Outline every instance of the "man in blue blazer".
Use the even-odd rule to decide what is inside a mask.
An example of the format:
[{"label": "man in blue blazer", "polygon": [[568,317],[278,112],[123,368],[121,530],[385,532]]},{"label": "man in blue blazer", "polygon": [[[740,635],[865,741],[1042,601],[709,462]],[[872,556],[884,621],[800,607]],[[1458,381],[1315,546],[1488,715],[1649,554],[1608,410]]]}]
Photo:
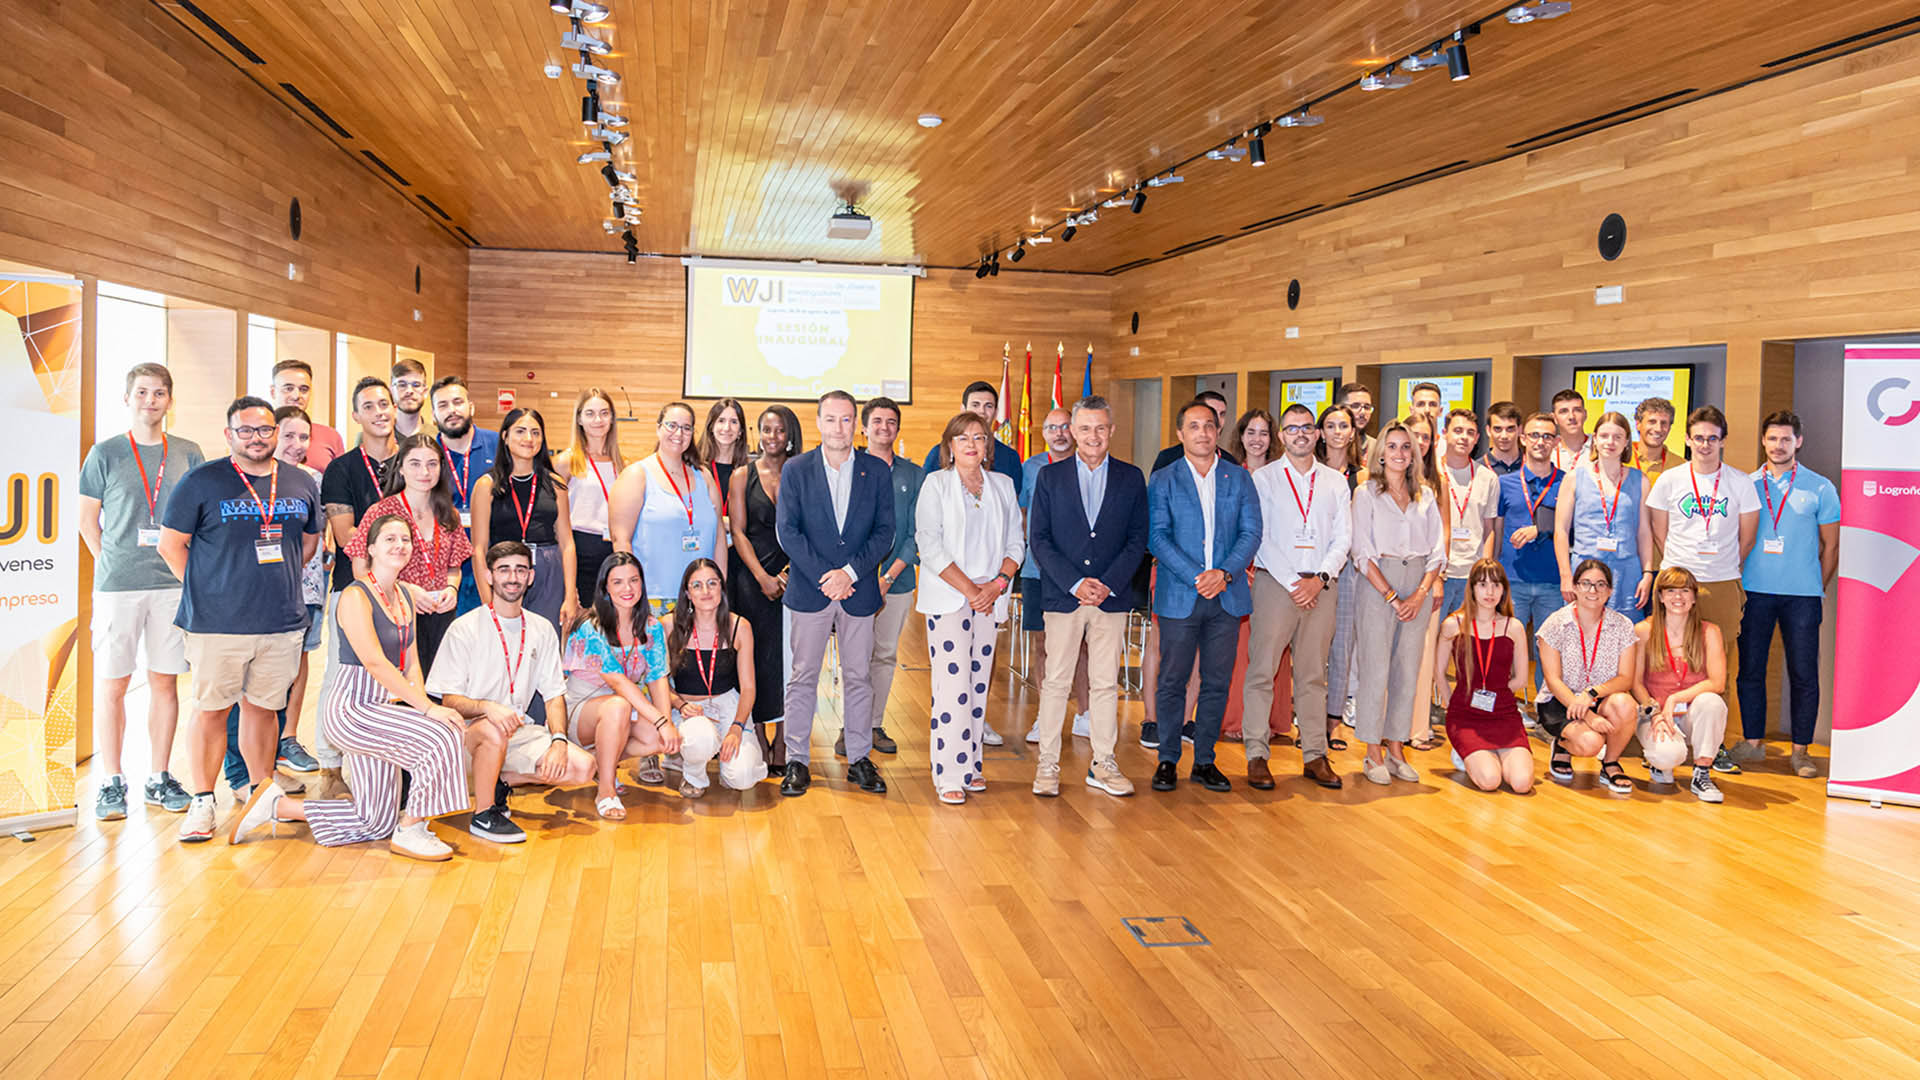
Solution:
[{"label": "man in blue blazer", "polygon": [[822,663],[829,634],[836,635],[841,669],[843,731],[849,764],[847,776],[867,792],[884,793],[887,787],[871,761],[873,715],[870,674],[875,617],[883,603],[877,567],[894,545],[894,521],[891,468],[853,447],[856,407],[851,395],[837,389],[822,396],[816,409],[820,446],[784,464],[776,517],[776,535],[790,562],[789,584],[782,598],[790,615],[791,675],[785,690],[785,742],[789,763],[780,789],[784,796],[799,796],[810,787],[810,739]]},{"label": "man in blue blazer", "polygon": [[1032,791],[1039,796],[1056,796],[1059,790],[1059,755],[1067,700],[1074,677],[1074,659],[1084,641],[1088,649],[1089,713],[1093,759],[1084,782],[1115,797],[1129,795],[1135,788],[1116,765],[1118,674],[1121,665],[1132,576],[1146,549],[1149,518],[1145,484],[1138,468],[1108,456],[1113,423],[1106,399],[1093,395],[1073,405],[1070,422],[1076,448],[1074,456],[1038,469],[1029,512],[1032,554],[1038,566],[1047,653],[1057,659],[1044,674],[1036,722],[1041,747]]},{"label": "man in blue blazer", "polygon": [[[1195,719],[1193,779],[1214,792],[1230,790],[1230,783],[1214,764],[1214,746],[1221,729],[1238,643],[1239,618],[1252,612],[1247,571],[1262,539],[1262,517],[1250,473],[1217,456],[1218,417],[1209,403],[1197,399],[1180,408],[1177,419],[1183,459],[1155,472],[1149,483],[1149,547],[1158,564],[1153,603],[1159,621],[1160,671],[1157,706],[1160,718],[1180,716],[1197,651],[1200,661],[1200,684]],[[1159,762],[1151,782],[1155,791],[1173,790],[1183,742],[1170,731],[1159,743]]]}]

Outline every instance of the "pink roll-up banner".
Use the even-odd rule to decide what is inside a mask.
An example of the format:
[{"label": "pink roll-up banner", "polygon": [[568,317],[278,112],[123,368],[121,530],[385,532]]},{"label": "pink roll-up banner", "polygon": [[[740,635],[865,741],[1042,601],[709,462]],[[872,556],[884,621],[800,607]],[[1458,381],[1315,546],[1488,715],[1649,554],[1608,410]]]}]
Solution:
[{"label": "pink roll-up banner", "polygon": [[1841,500],[1842,512],[1829,795],[1920,806],[1920,460],[1920,344],[1847,345],[1845,359]]}]

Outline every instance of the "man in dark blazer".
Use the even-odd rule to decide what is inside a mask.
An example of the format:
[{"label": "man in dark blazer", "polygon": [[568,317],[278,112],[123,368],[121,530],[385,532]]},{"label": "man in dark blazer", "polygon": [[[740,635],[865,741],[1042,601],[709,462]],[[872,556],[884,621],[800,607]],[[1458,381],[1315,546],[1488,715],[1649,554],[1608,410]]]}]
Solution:
[{"label": "man in dark blazer", "polygon": [[1110,406],[1097,395],[1074,404],[1070,417],[1076,455],[1038,469],[1029,513],[1032,551],[1040,570],[1040,595],[1048,654],[1065,659],[1047,668],[1036,719],[1040,745],[1033,794],[1052,797],[1059,793],[1059,756],[1067,699],[1074,676],[1072,659],[1086,642],[1093,760],[1084,779],[1087,785],[1117,797],[1132,794],[1134,787],[1116,765],[1118,674],[1122,661],[1131,578],[1146,549],[1149,518],[1146,486],[1139,469],[1107,454],[1113,426]]},{"label": "man in dark blazer", "polygon": [[[1230,783],[1214,764],[1214,745],[1221,729],[1238,643],[1239,619],[1252,611],[1247,571],[1262,539],[1262,516],[1250,473],[1218,456],[1216,446],[1219,422],[1213,407],[1198,398],[1182,407],[1177,416],[1183,459],[1156,472],[1149,483],[1149,547],[1159,566],[1152,605],[1159,619],[1160,671],[1157,706],[1161,718],[1180,715],[1197,653],[1199,657],[1200,683],[1195,718],[1193,779],[1214,792],[1230,790]],[[1159,762],[1151,784],[1156,791],[1173,790],[1183,742],[1171,729],[1159,741]]]},{"label": "man in dark blazer", "polygon": [[803,795],[810,785],[810,740],[822,663],[829,633],[837,638],[841,671],[843,731],[849,766],[847,776],[867,792],[884,793],[887,787],[871,761],[873,716],[870,671],[875,616],[884,603],[877,568],[894,545],[894,518],[890,468],[853,446],[856,402],[846,391],[834,390],[820,397],[816,413],[821,445],[783,465],[776,535],[790,562],[789,584],[782,598],[790,616],[791,674],[785,690],[785,742],[789,763],[780,789],[784,796]]}]

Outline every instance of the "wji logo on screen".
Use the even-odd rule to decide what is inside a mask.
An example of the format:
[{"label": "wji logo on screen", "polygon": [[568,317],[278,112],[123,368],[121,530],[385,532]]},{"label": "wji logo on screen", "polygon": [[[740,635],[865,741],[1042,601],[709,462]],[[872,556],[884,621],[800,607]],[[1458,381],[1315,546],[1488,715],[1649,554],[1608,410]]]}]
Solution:
[{"label": "wji logo on screen", "polygon": [[784,301],[784,282],[774,279],[728,276],[723,280],[729,300],[736,304],[754,303],[777,304]]},{"label": "wji logo on screen", "polygon": [[1894,377],[1883,380],[1872,387],[1867,394],[1866,404],[1870,415],[1875,421],[1887,426],[1902,426],[1920,418],[1920,399],[1914,399],[1910,396],[1904,411],[1896,415],[1890,415],[1881,402],[1891,391],[1906,389],[1910,384],[1906,378]]},{"label": "wji logo on screen", "polygon": [[[59,506],[58,501],[58,477],[51,473],[43,474],[35,480],[24,474],[15,473],[6,477],[4,483],[4,513],[0,515],[0,545],[7,545],[26,538],[30,535],[41,544],[52,544],[58,539]],[[36,486],[38,490],[38,512],[30,506],[30,494]]]}]

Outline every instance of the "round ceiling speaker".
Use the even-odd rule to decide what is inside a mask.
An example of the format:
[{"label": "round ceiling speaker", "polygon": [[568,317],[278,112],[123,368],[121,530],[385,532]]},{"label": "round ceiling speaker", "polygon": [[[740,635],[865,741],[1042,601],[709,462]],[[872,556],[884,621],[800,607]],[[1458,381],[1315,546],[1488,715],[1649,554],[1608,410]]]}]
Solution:
[{"label": "round ceiling speaker", "polygon": [[1301,285],[1297,278],[1289,281],[1287,293],[1287,305],[1290,310],[1297,309],[1301,296]]},{"label": "round ceiling speaker", "polygon": [[290,203],[288,214],[288,220],[291,237],[295,240],[300,240],[302,233],[302,213],[299,199],[295,196]]},{"label": "round ceiling speaker", "polygon": [[1623,217],[1617,213],[1610,213],[1603,221],[1598,232],[1598,251],[1602,258],[1608,261],[1616,260],[1622,252],[1626,241],[1626,224]]},{"label": "round ceiling speaker", "polygon": [[1140,321],[1139,313],[1136,311],[1132,313],[1130,325],[1130,332],[1137,335]]}]

